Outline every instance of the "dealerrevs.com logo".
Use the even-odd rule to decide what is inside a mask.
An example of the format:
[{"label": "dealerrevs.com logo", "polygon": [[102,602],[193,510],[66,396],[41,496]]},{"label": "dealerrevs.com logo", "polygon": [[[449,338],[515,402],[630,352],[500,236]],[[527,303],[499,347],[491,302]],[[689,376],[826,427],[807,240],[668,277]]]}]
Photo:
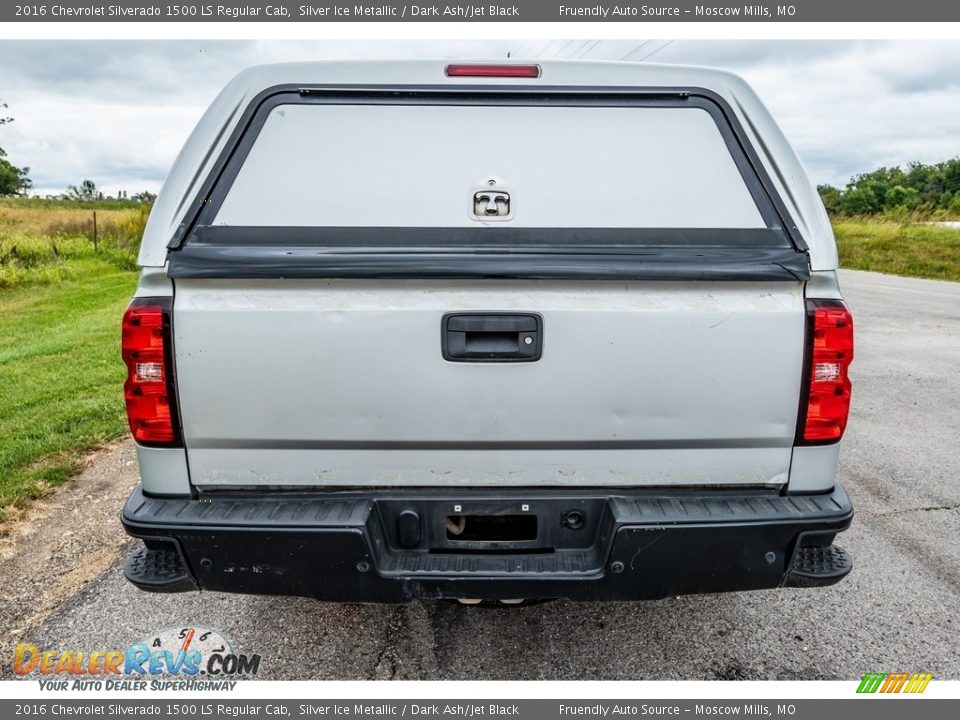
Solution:
[{"label": "dealerrevs.com logo", "polygon": [[200,627],[190,626],[167,629],[153,634],[123,650],[115,649],[41,649],[36,645],[25,643],[16,645],[13,666],[14,674],[23,677],[37,677],[43,690],[89,689],[124,690],[168,689],[231,690],[236,683],[236,678],[255,676],[259,671],[261,659],[260,654],[240,654],[235,652],[229,640],[219,631]]}]

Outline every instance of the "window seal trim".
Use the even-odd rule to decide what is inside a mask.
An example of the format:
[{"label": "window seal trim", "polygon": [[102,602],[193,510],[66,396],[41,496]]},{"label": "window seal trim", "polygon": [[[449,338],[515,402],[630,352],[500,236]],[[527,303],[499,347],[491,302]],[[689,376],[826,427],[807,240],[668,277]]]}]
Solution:
[{"label": "window seal trim", "polygon": [[738,119],[726,101],[715,92],[701,88],[598,87],[544,86],[535,88],[511,86],[455,85],[344,85],[316,86],[278,85],[260,92],[248,105],[168,245],[168,257],[181,250],[196,228],[209,226],[244,161],[271,109],[279,104],[304,103],[439,104],[515,105],[594,106],[696,106],[707,110],[713,117],[768,229],[782,229],[797,253],[806,254],[808,248]]},{"label": "window seal trim", "polygon": [[349,248],[270,245],[204,245],[191,243],[170,255],[167,273],[173,279],[278,279],[354,278],[399,279],[524,279],[756,281],[808,281],[810,274],[807,256],[791,248],[674,246],[636,249],[579,247],[576,252],[555,248],[442,248],[375,248],[371,251]]}]

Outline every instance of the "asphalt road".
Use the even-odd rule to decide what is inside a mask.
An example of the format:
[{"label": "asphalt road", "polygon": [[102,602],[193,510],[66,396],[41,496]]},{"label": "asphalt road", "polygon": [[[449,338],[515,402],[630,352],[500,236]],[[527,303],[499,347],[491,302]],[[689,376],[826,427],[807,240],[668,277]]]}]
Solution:
[{"label": "asphalt road", "polygon": [[[231,638],[237,651],[262,654],[260,679],[854,679],[869,671],[929,671],[939,678],[960,679],[960,654],[957,650],[960,593],[960,283],[915,280],[845,271],[841,280],[856,321],[857,349],[853,414],[842,455],[841,479],[858,508],[853,527],[840,540],[855,555],[856,569],[846,581],[829,589],[785,590],[675,598],[649,603],[596,604],[550,603],[528,607],[489,609],[428,602],[399,607],[322,604],[304,599],[243,597],[212,593],[162,596],[142,593],[123,581],[120,546],[114,562],[82,579],[80,590],[55,602],[42,619],[14,628],[12,639],[54,648],[124,647],[158,629],[189,624],[218,628]],[[105,472],[120,473],[130,485],[129,446],[123,446]],[[113,513],[98,529],[100,543],[116,543],[121,531]]]}]

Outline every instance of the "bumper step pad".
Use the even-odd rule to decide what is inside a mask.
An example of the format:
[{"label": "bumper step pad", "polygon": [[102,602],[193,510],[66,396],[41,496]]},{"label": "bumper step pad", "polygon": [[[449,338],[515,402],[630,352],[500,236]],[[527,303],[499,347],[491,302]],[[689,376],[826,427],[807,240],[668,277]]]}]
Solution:
[{"label": "bumper step pad", "polygon": [[177,548],[149,549],[145,547],[136,551],[128,558],[124,570],[126,579],[141,589],[149,592],[169,593],[195,591],[198,587],[187,571]]},{"label": "bumper step pad", "polygon": [[797,549],[792,567],[787,576],[785,583],[785,587],[821,587],[836,584],[852,571],[853,563],[851,555],[841,547],[831,545],[823,546],[801,547]]}]

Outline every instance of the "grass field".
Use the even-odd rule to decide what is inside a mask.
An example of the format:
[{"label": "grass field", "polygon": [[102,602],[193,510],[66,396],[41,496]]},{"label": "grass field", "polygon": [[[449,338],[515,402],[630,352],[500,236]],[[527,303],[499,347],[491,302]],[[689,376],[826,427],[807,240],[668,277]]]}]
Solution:
[{"label": "grass field", "polygon": [[[107,261],[121,269],[134,270],[136,254],[148,208],[127,203],[75,203],[12,199],[0,199],[0,290],[26,285],[45,285],[86,276],[87,272],[83,260]],[[96,213],[96,245],[94,241],[94,213]]]},{"label": "grass field", "polygon": [[135,255],[142,223],[139,208],[98,207],[98,250],[94,250],[91,238],[93,207],[48,206],[0,199],[0,519],[71,477],[83,452],[124,431],[126,425],[121,392],[124,370],[119,355],[119,320],[136,284]]},{"label": "grass field", "polygon": [[879,222],[863,219],[834,222],[834,230],[837,240],[841,267],[917,277],[960,281],[960,229],[922,224],[901,224],[889,222]]},{"label": "grass field", "polygon": [[[0,199],[0,520],[71,477],[83,452],[127,431],[120,385],[125,372],[119,356],[119,321],[136,283],[135,257],[146,216],[146,207],[131,203],[79,203]],[[960,281],[960,230],[862,219],[835,223],[842,266],[846,267]],[[93,248],[93,211],[97,212],[98,246]]]}]

